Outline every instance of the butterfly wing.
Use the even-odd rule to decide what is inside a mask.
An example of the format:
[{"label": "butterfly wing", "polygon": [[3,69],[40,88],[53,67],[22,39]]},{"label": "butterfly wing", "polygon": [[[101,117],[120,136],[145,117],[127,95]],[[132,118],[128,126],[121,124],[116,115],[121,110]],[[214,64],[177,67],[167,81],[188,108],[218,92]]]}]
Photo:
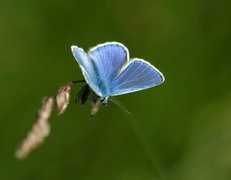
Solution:
[{"label": "butterfly wing", "polygon": [[136,58],[134,58],[134,59],[130,61],[128,65],[122,69],[122,70],[116,77],[113,81],[110,86],[110,96],[113,96],[120,95],[137,91],[142,90],[156,86],[164,82],[164,77],[161,72],[149,63],[144,60]]},{"label": "butterfly wing", "polygon": [[128,63],[129,55],[128,49],[122,44],[121,43],[113,42],[110,42],[106,43],[100,44],[90,49],[88,53],[92,61],[93,65],[96,70],[99,77],[102,81],[100,87],[102,90],[104,96],[108,96],[110,87],[109,86],[113,80],[117,75],[120,71],[123,66]]},{"label": "butterfly wing", "polygon": [[100,80],[98,76],[97,77],[96,69],[94,69],[94,65],[92,64],[91,59],[89,56],[83,49],[76,46],[71,46],[72,51],[73,55],[78,63],[81,69],[85,79],[87,83],[96,94],[102,97],[102,95],[99,84],[100,84]]},{"label": "butterfly wing", "polygon": [[89,50],[88,54],[83,51],[84,50],[76,46],[72,46],[72,51],[74,56],[76,60],[79,64],[84,76],[86,81],[91,88],[97,95],[102,97],[119,95],[133,92],[153,87],[160,84],[164,81],[164,77],[159,70],[147,62],[141,59],[136,58],[129,62],[129,53],[127,49],[123,44],[115,42],[111,42],[98,45],[93,48]]}]

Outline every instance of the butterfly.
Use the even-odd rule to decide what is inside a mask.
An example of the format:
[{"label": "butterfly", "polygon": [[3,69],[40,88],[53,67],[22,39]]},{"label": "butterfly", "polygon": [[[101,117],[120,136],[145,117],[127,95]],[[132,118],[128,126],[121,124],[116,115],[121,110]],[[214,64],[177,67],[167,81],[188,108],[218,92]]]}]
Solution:
[{"label": "butterfly", "polygon": [[116,42],[107,42],[94,46],[96,47],[90,48],[88,52],[86,52],[81,48],[74,45],[71,48],[74,57],[81,69],[86,83],[78,93],[77,92],[76,101],[80,104],[84,104],[88,100],[92,103],[92,107],[91,114],[94,115],[98,111],[100,104],[106,104],[110,96],[116,96],[134,92],[150,88],[158,85],[164,82],[164,77],[162,73],[156,68],[148,62],[143,59],[138,58],[134,58],[130,59],[128,50],[122,43]]}]

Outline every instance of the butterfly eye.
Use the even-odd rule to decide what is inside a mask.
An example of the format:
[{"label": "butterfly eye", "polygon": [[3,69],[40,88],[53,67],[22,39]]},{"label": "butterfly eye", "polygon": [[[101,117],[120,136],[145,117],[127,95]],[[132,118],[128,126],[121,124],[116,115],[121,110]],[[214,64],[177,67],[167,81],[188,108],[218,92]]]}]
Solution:
[{"label": "butterfly eye", "polygon": [[106,106],[108,101],[108,97],[102,97],[101,99],[100,97],[101,104],[105,106]]}]

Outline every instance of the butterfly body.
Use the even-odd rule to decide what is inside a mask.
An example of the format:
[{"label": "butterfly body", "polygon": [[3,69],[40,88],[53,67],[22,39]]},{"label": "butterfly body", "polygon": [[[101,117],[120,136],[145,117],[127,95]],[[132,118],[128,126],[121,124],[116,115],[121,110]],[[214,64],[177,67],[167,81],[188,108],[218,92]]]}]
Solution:
[{"label": "butterfly body", "polygon": [[108,98],[109,97],[100,97],[96,94],[95,93],[89,86],[88,84],[85,84],[79,91],[76,95],[76,97],[75,102],[81,105],[85,104],[87,101],[91,102],[92,107],[91,110],[91,116],[93,116],[97,113],[99,109],[102,104],[105,105],[107,104]]}]

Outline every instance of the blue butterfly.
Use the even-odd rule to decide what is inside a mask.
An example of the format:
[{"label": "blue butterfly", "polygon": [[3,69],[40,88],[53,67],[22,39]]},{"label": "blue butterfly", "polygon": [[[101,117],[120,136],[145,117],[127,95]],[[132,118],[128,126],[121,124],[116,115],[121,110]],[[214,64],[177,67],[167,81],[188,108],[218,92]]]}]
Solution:
[{"label": "blue butterfly", "polygon": [[[164,82],[164,77],[162,73],[156,68],[148,62],[140,58],[136,58],[130,59],[128,50],[123,44],[116,42],[105,42],[107,43],[100,44],[92,48],[86,53],[83,49],[76,46],[71,46],[72,52],[82,71],[84,77],[87,84],[83,87],[77,95],[77,103],[84,104],[88,99],[93,103],[93,109],[97,109],[100,104],[106,104],[108,100],[109,96],[115,96],[125,94],[142,90],[156,86]],[[92,109],[92,114],[96,113]]]}]

